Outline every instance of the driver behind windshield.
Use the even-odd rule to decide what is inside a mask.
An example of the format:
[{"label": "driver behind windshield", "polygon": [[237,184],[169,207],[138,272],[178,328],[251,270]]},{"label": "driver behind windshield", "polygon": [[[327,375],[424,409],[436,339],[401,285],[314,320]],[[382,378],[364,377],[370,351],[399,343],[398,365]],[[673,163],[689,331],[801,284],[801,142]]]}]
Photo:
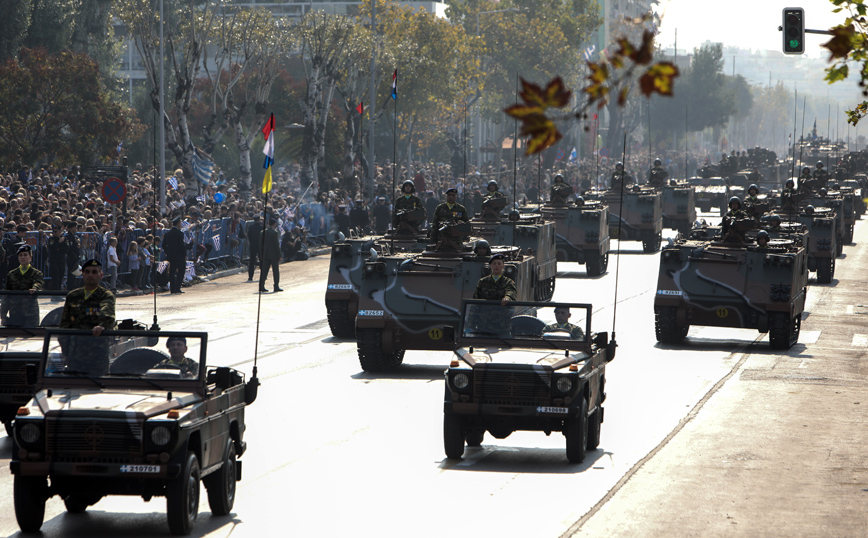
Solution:
[{"label": "driver behind windshield", "polygon": [[199,366],[197,362],[185,356],[188,349],[186,343],[186,338],[182,337],[170,337],[167,341],[167,347],[170,353],[170,357],[157,364],[154,368],[158,369],[162,367],[176,368],[180,370],[182,378],[198,378]]},{"label": "driver behind windshield", "polygon": [[571,339],[580,340],[584,340],[583,330],[579,326],[572,324],[568,321],[571,316],[570,309],[566,307],[555,307],[554,312],[556,322],[546,325],[543,329],[543,333],[559,331],[564,331],[569,333]]}]

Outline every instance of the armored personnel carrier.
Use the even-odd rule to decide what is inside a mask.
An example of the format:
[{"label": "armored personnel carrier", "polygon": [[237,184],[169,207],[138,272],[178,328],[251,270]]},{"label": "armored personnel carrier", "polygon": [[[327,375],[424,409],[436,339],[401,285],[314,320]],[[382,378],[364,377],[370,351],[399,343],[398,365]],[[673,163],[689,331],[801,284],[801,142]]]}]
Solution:
[{"label": "armored personnel carrier", "polygon": [[657,252],[660,248],[662,237],[663,222],[662,215],[662,195],[660,191],[650,187],[633,186],[632,188],[625,188],[623,192],[612,190],[597,194],[593,193],[589,196],[595,197],[608,206],[609,210],[609,236],[624,241],[641,241],[645,253]]},{"label": "armored personnel carrier", "polygon": [[586,452],[598,448],[604,414],[606,366],[614,357],[616,343],[605,333],[593,333],[591,322],[592,308],[589,304],[515,302],[503,307],[498,301],[466,301],[463,305],[459,332],[455,341],[454,357],[446,374],[443,437],[446,456],[451,459],[461,458],[466,446],[475,447],[481,444],[486,432],[498,439],[504,439],[516,431],[562,432],[565,438],[567,459],[571,463],[583,462]]},{"label": "armored personnel carrier", "polygon": [[822,192],[826,189],[819,191],[821,192],[806,195],[801,200],[800,205],[803,207],[810,205],[816,209],[822,207],[830,208],[834,213],[836,220],[837,246],[836,256],[843,254],[843,245],[851,243],[852,241],[855,222],[855,214],[852,210],[854,205],[849,204],[849,212],[844,196],[837,192]]},{"label": "armored personnel carrier", "polygon": [[669,229],[673,229],[686,234],[691,228],[696,220],[696,198],[695,187],[685,182],[672,182],[662,188],[662,205],[663,227]]},{"label": "armored personnel carrier", "polygon": [[831,282],[834,276],[837,254],[839,245],[836,218],[831,208],[821,207],[815,208],[812,214],[802,211],[797,218],[799,224],[804,227],[808,234],[806,243],[808,270],[816,272],[817,283],[826,284]]},{"label": "armored personnel carrier", "polygon": [[[380,257],[370,257],[365,261],[359,296],[359,307],[356,322],[357,351],[362,369],[366,371],[382,371],[401,365],[406,349],[433,350],[451,350],[452,342],[444,338],[444,327],[458,325],[461,301],[472,297],[479,279],[489,273],[489,256],[477,256],[472,249],[472,244],[461,241],[472,231],[469,223],[448,225],[441,231],[438,246],[422,253],[402,253]],[[506,257],[504,274],[516,282],[517,300],[530,301],[535,297],[535,261],[533,256],[523,254],[521,248],[516,246],[492,246],[492,254],[502,254]]]},{"label": "armored personnel carrier", "polygon": [[656,337],[659,342],[676,343],[685,338],[691,325],[757,329],[761,333],[768,333],[771,346],[776,349],[788,349],[798,341],[802,313],[804,308],[808,275],[806,250],[804,246],[788,239],[773,240],[768,247],[763,248],[748,238],[748,242],[740,243],[700,240],[681,240],[663,249],[654,304]]},{"label": "armored personnel carrier", "polygon": [[704,213],[710,212],[712,207],[719,207],[721,217],[727,212],[727,203],[730,197],[727,184],[725,179],[721,177],[693,177],[687,181],[695,187],[695,204]]},{"label": "armored personnel carrier", "polygon": [[597,200],[585,200],[581,205],[543,206],[540,211],[545,219],[554,222],[556,230],[557,259],[561,261],[576,262],[586,265],[586,270],[589,276],[599,276],[605,273],[607,269],[610,248],[609,233],[609,218],[608,206]]},{"label": "armored personnel carrier", "polygon": [[855,219],[860,220],[866,211],[866,206],[865,199],[863,196],[863,189],[860,182],[854,179],[846,180],[841,183],[840,190],[843,193],[853,194],[855,206]]}]

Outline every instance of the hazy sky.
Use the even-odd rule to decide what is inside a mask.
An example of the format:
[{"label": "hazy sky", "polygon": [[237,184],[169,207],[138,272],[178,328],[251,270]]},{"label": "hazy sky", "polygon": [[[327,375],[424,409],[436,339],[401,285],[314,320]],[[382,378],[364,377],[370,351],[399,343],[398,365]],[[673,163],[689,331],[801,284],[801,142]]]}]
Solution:
[{"label": "hazy sky", "polygon": [[[773,0],[661,0],[657,11],[663,15],[658,42],[665,49],[673,45],[677,28],[678,50],[691,50],[707,40],[757,50],[782,50],[782,34],[776,29],[781,25],[783,7],[801,7],[805,9],[806,28],[824,30],[844,21],[845,13],[832,14],[833,6],[829,0],[795,0],[787,3]],[[828,53],[822,54],[820,44],[829,40],[828,36],[808,34],[806,38],[806,56],[828,58]]]}]

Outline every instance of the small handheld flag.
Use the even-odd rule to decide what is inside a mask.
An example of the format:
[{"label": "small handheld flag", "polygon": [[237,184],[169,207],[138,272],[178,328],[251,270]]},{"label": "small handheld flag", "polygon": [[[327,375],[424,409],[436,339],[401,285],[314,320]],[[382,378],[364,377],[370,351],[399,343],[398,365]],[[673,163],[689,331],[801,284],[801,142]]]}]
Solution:
[{"label": "small handheld flag", "polygon": [[356,111],[360,114],[362,114],[364,110],[363,103],[364,102],[360,102],[356,108]]},{"label": "small handheld flag", "polygon": [[272,188],[272,178],[271,167],[274,162],[274,138],[273,134],[274,130],[274,115],[272,113],[269,119],[263,127],[262,131],[265,137],[266,143],[263,149],[263,152],[266,157],[263,167],[266,171],[262,186],[262,193],[268,193]]},{"label": "small handheld flag", "polygon": [[397,69],[395,69],[394,73],[393,71],[391,90],[391,97],[393,100],[397,100]]}]

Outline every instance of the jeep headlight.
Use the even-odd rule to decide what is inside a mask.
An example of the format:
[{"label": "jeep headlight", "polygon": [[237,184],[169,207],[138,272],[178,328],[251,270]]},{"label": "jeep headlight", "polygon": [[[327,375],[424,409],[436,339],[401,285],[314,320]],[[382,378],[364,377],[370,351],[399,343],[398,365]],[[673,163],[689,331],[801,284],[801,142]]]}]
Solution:
[{"label": "jeep headlight", "polygon": [[457,373],[453,378],[453,384],[457,389],[462,390],[468,387],[469,383],[469,377],[464,373]]},{"label": "jeep headlight", "polygon": [[19,434],[19,440],[26,445],[33,445],[40,441],[42,435],[42,431],[40,427],[33,423],[28,423],[19,428],[18,432]]},{"label": "jeep headlight", "polygon": [[150,436],[152,443],[156,446],[160,447],[164,446],[169,443],[172,437],[171,431],[165,426],[156,426],[151,432]]},{"label": "jeep headlight", "polygon": [[568,393],[572,390],[573,386],[573,380],[569,377],[565,376],[557,377],[556,383],[556,387],[557,391],[564,394]]}]

